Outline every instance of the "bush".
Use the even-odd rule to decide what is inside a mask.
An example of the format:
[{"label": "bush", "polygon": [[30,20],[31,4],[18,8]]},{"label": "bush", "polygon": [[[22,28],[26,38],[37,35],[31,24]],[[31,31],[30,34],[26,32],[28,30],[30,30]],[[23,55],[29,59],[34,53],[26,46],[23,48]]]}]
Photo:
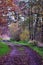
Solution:
[{"label": "bush", "polygon": [[20,40],[23,41],[28,41],[29,39],[29,32],[26,28],[20,35]]}]

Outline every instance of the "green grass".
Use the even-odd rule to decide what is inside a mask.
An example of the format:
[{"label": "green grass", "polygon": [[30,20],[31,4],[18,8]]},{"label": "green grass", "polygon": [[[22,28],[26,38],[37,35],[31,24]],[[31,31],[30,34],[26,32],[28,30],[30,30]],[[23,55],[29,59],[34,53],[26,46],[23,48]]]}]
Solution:
[{"label": "green grass", "polygon": [[27,45],[29,44],[25,41],[18,41],[20,42],[16,41],[10,41],[14,44],[19,44],[23,45]]},{"label": "green grass", "polygon": [[10,50],[10,49],[4,42],[0,42],[0,56],[7,54]]},{"label": "green grass", "polygon": [[42,56],[43,59],[43,47],[41,48],[37,46],[33,46],[32,44],[28,44],[28,46],[38,53],[41,57]]},{"label": "green grass", "polygon": [[29,47],[35,51],[41,56],[42,56],[43,59],[43,48],[41,48],[37,46],[33,46],[33,45],[34,44],[23,41],[16,42],[18,41],[16,41],[12,41],[14,44],[18,44],[25,45]]}]

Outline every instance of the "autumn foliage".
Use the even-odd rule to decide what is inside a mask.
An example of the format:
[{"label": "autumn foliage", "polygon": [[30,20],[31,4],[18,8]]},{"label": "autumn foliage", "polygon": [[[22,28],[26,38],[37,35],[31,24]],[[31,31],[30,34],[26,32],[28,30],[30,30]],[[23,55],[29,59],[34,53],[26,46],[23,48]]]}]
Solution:
[{"label": "autumn foliage", "polygon": [[20,39],[23,41],[28,41],[29,39],[29,31],[27,29],[23,30],[23,31],[20,35]]},{"label": "autumn foliage", "polygon": [[[1,0],[0,3],[0,24],[2,24],[2,25],[7,23],[8,22],[7,19],[8,17],[7,16],[8,12],[16,11],[20,12],[20,10],[18,6],[12,1],[14,0]],[[8,7],[11,8],[9,11]]]}]

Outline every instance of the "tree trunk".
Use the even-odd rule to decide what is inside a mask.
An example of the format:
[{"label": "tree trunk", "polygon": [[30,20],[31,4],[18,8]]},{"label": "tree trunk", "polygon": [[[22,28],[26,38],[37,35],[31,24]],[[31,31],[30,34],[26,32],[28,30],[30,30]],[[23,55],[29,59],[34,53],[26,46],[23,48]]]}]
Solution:
[{"label": "tree trunk", "polygon": [[41,38],[42,43],[43,41],[43,23],[42,25],[42,31],[41,36],[42,34]]}]

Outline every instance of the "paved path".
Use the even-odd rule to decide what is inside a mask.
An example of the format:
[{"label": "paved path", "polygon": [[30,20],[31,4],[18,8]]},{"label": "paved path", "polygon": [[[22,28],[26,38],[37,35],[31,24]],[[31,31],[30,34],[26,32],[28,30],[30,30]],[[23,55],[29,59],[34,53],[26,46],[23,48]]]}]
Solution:
[{"label": "paved path", "polygon": [[13,48],[11,52],[10,51],[9,55],[6,56],[1,59],[0,60],[0,65],[41,65],[41,57],[35,52],[29,48],[25,46],[19,45],[16,45],[12,46]]}]

